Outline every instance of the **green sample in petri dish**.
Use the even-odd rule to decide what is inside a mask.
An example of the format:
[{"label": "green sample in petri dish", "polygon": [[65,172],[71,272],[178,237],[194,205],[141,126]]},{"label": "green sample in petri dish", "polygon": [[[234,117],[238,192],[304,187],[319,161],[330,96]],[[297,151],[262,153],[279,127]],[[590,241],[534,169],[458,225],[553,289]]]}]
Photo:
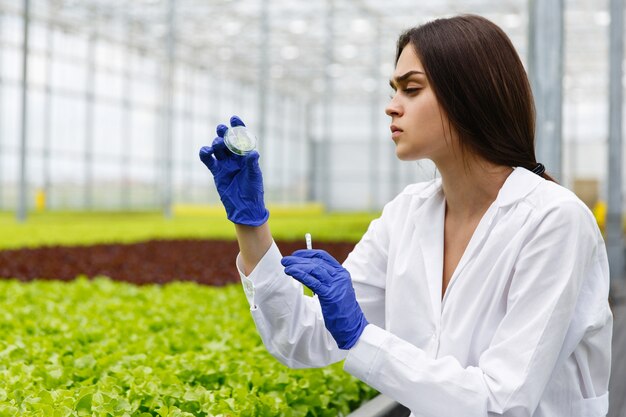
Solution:
[{"label": "green sample in petri dish", "polygon": [[235,154],[245,156],[256,148],[257,139],[255,135],[248,131],[247,127],[241,126],[236,126],[228,129],[225,134],[224,138],[224,142],[228,149]]}]

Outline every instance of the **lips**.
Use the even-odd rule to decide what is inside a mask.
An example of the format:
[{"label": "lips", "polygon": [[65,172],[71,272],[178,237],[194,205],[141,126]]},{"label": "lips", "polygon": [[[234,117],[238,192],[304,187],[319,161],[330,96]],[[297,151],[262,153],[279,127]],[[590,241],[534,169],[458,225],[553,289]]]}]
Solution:
[{"label": "lips", "polygon": [[392,139],[394,139],[400,136],[403,131],[403,130],[394,125],[391,125],[390,128],[392,135]]}]

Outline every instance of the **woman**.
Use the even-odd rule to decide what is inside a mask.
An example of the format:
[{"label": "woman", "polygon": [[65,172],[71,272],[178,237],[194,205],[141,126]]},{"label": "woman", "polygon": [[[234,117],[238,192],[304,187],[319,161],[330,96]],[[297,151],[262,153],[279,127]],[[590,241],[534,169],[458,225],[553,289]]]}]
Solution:
[{"label": "woman", "polygon": [[[470,15],[436,20],[408,31],[399,38],[392,87],[395,91],[386,111],[399,160],[432,159],[442,178],[409,186],[385,207],[342,266],[324,251],[302,250],[283,258],[270,237],[257,153],[242,158],[226,152],[222,138],[227,128],[220,124],[214,145],[201,149],[201,158],[212,172],[229,217],[235,224],[240,250],[237,263],[255,322],[268,351],[289,367],[318,367],[345,359],[344,369],[421,416],[543,416],[594,417],[607,415],[612,317],[608,304],[609,273],[604,241],[591,213],[573,193],[555,183],[534,158],[534,104],[526,75],[516,51],[502,30],[484,18]],[[315,292],[315,297],[304,296],[297,280]],[[239,118],[233,118],[230,125],[241,125]]]}]

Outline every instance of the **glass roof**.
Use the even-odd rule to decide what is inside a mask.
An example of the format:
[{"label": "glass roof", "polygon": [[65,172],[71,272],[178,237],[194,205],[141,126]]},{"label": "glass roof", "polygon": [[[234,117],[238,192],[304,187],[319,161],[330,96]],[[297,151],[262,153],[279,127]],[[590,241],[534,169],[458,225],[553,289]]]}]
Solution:
[{"label": "glass roof", "polygon": [[[528,0],[442,0],[423,2],[400,0],[385,2],[374,0],[311,0],[307,1],[269,0],[42,0],[30,0],[33,20],[45,20],[72,33],[97,32],[99,38],[128,44],[160,59],[166,59],[170,6],[174,11],[175,54],[177,62],[195,66],[218,74],[225,73],[245,83],[256,83],[261,75],[265,39],[268,47],[266,71],[274,89],[287,91],[297,96],[315,97],[324,90],[324,76],[331,77],[334,94],[346,95],[371,91],[383,84],[382,90],[386,92],[386,80],[391,74],[396,37],[403,30],[433,18],[463,13],[481,14],[497,23],[509,34],[525,62],[527,52]],[[606,92],[608,68],[608,26],[610,19],[607,0],[565,0],[565,91],[585,95]],[[0,9],[5,12],[21,13],[22,1],[0,0]],[[267,36],[263,35],[263,5],[267,6]],[[332,27],[327,23],[332,16]]]}]

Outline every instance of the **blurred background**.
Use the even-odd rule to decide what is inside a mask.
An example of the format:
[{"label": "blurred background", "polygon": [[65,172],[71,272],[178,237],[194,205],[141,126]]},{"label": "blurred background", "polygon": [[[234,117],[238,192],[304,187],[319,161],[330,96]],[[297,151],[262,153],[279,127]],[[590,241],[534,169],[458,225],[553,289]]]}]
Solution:
[{"label": "blurred background", "polygon": [[[160,208],[179,203],[216,203],[218,199],[209,174],[197,158],[198,149],[213,140],[217,123],[226,123],[232,114],[238,114],[259,137],[268,201],[280,203],[320,202],[330,210],[377,210],[407,184],[437,175],[430,162],[408,163],[396,160],[384,108],[391,91],[387,83],[392,73],[396,39],[403,30],[433,18],[468,12],[481,14],[501,26],[508,33],[532,76],[542,74],[531,65],[533,35],[543,50],[555,51],[559,58],[561,120],[550,121],[562,144],[557,164],[543,161],[562,184],[577,191],[590,207],[607,200],[607,145],[609,118],[609,27],[611,20],[608,0],[571,0],[538,2],[537,6],[526,0],[444,0],[425,2],[408,1],[336,0],[297,2],[282,0],[29,0],[0,0],[0,210],[19,209],[21,191],[25,192],[27,209],[44,205],[49,209],[133,209]],[[541,8],[550,3],[560,5],[556,15],[541,16]],[[552,27],[562,29],[560,43],[545,28],[547,17]],[[26,107],[21,109],[25,89]]]},{"label": "blurred background", "polygon": [[29,210],[160,210],[169,218],[177,207],[220,203],[208,171],[198,160],[199,147],[212,143],[216,126],[237,113],[258,136],[267,200],[270,204],[298,205],[315,203],[329,211],[377,211],[409,183],[433,178],[438,174],[430,161],[402,162],[396,159],[384,108],[391,92],[388,81],[393,71],[396,38],[404,30],[434,18],[463,13],[479,13],[501,26],[512,39],[529,73],[537,106],[537,159],[565,186],[575,191],[594,213],[602,229],[609,232],[607,239],[612,266],[623,275],[622,200],[623,0],[447,0],[429,1],[317,0],[306,2],[279,0],[0,0],[0,211],[14,211],[19,222],[25,220]]},{"label": "blurred background", "polygon": [[[388,81],[393,71],[396,39],[402,31],[432,19],[464,13],[480,14],[498,24],[511,38],[529,74],[537,106],[537,158],[560,183],[574,191],[593,212],[605,236],[611,265],[612,301],[616,318],[615,346],[626,346],[623,222],[623,24],[623,0],[435,0],[431,1],[319,0],[301,1],[273,0],[0,0],[0,214],[26,224],[37,213],[74,212],[155,212],[167,219],[220,206],[210,173],[198,159],[198,150],[215,138],[215,126],[238,114],[258,137],[268,204],[292,210],[307,206],[324,213],[375,213],[409,183],[432,179],[438,175],[431,161],[405,162],[397,160],[384,109],[391,92]],[[610,406],[615,417],[624,410],[626,362],[615,359]],[[0,231],[5,241],[34,234],[48,219],[30,229],[17,230],[5,222]],[[52,231],[61,237],[69,223]],[[199,228],[190,222],[184,236]],[[623,352],[614,350],[614,358],[624,357]],[[327,237],[338,230],[334,222]]]}]

